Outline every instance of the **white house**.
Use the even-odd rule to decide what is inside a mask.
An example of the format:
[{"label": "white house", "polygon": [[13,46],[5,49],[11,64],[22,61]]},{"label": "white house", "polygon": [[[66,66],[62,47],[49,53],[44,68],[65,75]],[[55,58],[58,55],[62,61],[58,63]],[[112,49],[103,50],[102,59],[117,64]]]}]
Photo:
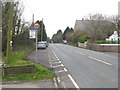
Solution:
[{"label": "white house", "polygon": [[118,41],[118,37],[119,39],[120,41],[120,36],[119,38],[118,35],[117,31],[114,31],[114,32],[110,37],[105,40],[108,41]]}]

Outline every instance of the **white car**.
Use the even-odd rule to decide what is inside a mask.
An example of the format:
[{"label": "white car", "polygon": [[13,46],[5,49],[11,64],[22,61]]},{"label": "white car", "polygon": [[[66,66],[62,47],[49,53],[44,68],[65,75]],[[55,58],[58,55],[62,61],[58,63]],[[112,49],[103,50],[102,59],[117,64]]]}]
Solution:
[{"label": "white car", "polygon": [[43,42],[38,42],[37,48],[40,49],[46,49],[46,44]]}]

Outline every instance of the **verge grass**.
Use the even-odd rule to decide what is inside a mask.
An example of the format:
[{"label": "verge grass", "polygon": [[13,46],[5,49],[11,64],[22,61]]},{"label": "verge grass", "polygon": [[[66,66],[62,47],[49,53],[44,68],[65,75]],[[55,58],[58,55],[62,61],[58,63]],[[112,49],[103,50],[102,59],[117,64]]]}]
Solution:
[{"label": "verge grass", "polygon": [[[40,65],[34,63],[27,60],[25,60],[27,55],[29,54],[27,53],[29,53],[34,49],[32,48],[26,48],[22,49],[19,49],[12,51],[11,55],[11,59],[10,64],[5,65],[7,66],[11,66],[24,65],[32,65],[30,64],[34,65],[33,64],[36,66],[37,70],[37,71],[33,73],[23,74],[12,76],[2,76],[2,79],[0,81],[2,80],[3,81],[16,81],[14,80],[21,81],[27,81],[36,80],[49,79],[53,79],[51,78],[55,77],[55,73],[52,71],[51,71],[44,67]],[[7,57],[3,57],[4,61],[6,58]]]}]

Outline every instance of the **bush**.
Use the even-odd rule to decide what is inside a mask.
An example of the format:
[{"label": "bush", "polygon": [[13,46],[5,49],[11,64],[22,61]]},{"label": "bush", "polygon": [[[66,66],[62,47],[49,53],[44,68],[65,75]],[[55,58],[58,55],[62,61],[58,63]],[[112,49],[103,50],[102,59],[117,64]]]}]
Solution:
[{"label": "bush", "polygon": [[89,39],[90,37],[87,35],[83,35],[79,37],[79,41],[82,43],[83,43]]},{"label": "bush", "polygon": [[111,41],[101,40],[97,40],[93,42],[96,44],[118,44],[118,41]]}]

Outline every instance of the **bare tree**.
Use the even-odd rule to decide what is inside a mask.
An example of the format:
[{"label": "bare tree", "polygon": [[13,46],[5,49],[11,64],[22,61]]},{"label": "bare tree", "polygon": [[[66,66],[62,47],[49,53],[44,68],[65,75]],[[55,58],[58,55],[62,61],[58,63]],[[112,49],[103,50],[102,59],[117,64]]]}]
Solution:
[{"label": "bare tree", "polygon": [[91,39],[96,40],[103,40],[110,36],[113,32],[115,30],[115,26],[114,22],[110,21],[110,18],[109,20],[104,16],[101,14],[93,14],[95,15],[90,14],[87,18],[86,16],[86,22],[85,23],[87,27],[87,31],[88,33],[91,37]]}]

